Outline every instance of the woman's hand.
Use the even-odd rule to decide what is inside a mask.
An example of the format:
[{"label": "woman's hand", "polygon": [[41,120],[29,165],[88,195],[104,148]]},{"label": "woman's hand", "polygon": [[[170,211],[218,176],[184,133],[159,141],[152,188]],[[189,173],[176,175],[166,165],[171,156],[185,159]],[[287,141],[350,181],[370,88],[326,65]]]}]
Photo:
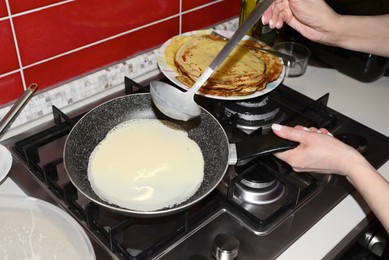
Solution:
[{"label": "woman's hand", "polygon": [[327,39],[327,33],[333,31],[333,27],[341,16],[336,13],[322,0],[276,0],[267,10],[262,17],[263,24],[269,24],[270,27],[279,29],[283,26],[284,22],[299,32],[305,37],[316,42],[321,42],[329,44],[332,43]]},{"label": "woman's hand", "polygon": [[323,0],[276,0],[267,10],[262,17],[263,24],[269,24],[270,27],[279,29],[286,23],[305,37],[312,41],[356,51],[374,54],[386,57],[389,57],[389,45],[387,44],[389,40],[389,14],[383,15],[371,15],[367,16],[355,15],[342,15],[338,14]]},{"label": "woman's hand", "polygon": [[347,145],[335,138],[325,129],[308,128],[300,126],[296,126],[295,128],[276,124],[272,126],[273,131],[277,136],[300,143],[299,146],[291,150],[275,154],[275,156],[291,165],[295,171],[305,171],[325,173],[335,173],[343,175],[347,175],[352,171],[351,167],[359,163],[365,164],[365,159],[355,149],[348,145]]},{"label": "woman's hand", "polygon": [[294,141],[299,142],[299,146],[291,150],[275,154],[275,156],[291,165],[295,171],[306,171],[324,173],[335,173],[345,175],[360,193],[380,220],[389,233],[389,198],[389,182],[379,174],[373,166],[358,152],[353,148],[345,144],[333,137],[326,129],[308,128],[297,126],[295,128],[274,124],[272,127],[273,131],[277,136]]}]

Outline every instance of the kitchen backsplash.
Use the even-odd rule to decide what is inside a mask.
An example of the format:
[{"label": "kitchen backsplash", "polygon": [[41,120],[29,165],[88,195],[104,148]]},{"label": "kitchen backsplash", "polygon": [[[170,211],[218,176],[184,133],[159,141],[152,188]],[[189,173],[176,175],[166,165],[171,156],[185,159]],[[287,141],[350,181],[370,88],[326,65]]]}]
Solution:
[{"label": "kitchen backsplash", "polygon": [[38,83],[39,89],[13,124],[13,128],[49,113],[53,104],[61,108],[123,83],[123,76],[134,78],[157,69],[155,58],[155,51],[163,42],[180,33],[210,27],[231,30],[236,30],[240,1],[236,0],[152,0],[148,1],[128,0],[69,0],[65,1],[45,0],[0,0],[0,120],[7,112],[13,103],[31,83]]}]

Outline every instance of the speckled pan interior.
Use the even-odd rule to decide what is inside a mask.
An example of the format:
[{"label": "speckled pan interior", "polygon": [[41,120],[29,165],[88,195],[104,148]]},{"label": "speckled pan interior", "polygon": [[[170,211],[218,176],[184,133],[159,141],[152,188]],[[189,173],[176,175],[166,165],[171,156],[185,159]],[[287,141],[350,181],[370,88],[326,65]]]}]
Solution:
[{"label": "speckled pan interior", "polygon": [[[150,94],[134,94],[117,98],[107,102],[95,108],[86,114],[74,127],[68,136],[65,144],[64,153],[64,162],[65,168],[72,182],[80,192],[93,201],[110,209],[121,212],[128,215],[133,215],[147,217],[159,216],[171,214],[184,209],[199,201],[210,193],[218,184],[221,180],[228,166],[229,149],[227,137],[223,129],[215,118],[204,109],[199,118],[186,122],[173,120],[165,116],[153,105]],[[90,154],[96,146],[106,135],[112,128],[123,122],[133,119],[150,119],[152,118],[173,121],[186,129],[190,138],[197,142],[202,151],[205,162],[205,174],[203,182],[197,192],[190,198],[186,201],[173,207],[154,211],[149,211],[145,212],[122,208],[108,203],[98,197],[94,192],[91,187],[87,177],[87,170]],[[127,162],[131,163],[131,157],[129,157]]]}]

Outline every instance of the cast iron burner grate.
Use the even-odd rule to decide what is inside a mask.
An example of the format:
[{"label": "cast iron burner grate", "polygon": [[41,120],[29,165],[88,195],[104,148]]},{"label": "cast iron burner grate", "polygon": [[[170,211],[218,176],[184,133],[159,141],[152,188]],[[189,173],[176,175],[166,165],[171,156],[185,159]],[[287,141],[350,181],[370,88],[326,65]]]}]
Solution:
[{"label": "cast iron burner grate", "polygon": [[[58,151],[56,155],[51,154],[56,142],[63,146],[67,136],[76,122],[82,118],[83,114],[71,118],[53,105],[54,125],[51,127],[17,142],[13,146],[14,151],[25,163],[35,179],[50,192],[52,197],[56,201],[74,217],[88,230],[92,233],[94,238],[115,254],[119,259],[146,259],[169,245],[184,234],[217,207],[217,203],[213,199],[171,216],[149,219],[140,219],[126,216],[110,211],[91,201],[81,194],[69,179],[63,165],[62,151]],[[125,77],[125,94],[148,93],[149,89]],[[45,149],[49,150],[49,159],[43,154]],[[150,226],[154,226],[156,231],[150,231]],[[137,234],[135,240],[133,234]]]},{"label": "cast iron burner grate", "polygon": [[223,102],[219,102],[215,105],[215,109],[214,111],[218,117],[229,117],[233,115],[235,116],[234,127],[244,132],[249,133],[253,132],[260,128],[262,133],[268,132],[270,128],[273,123],[280,123],[284,117],[284,113],[280,109],[278,105],[269,98],[269,95],[267,95],[244,101],[239,101],[231,102],[227,101]]},{"label": "cast iron burner grate", "polygon": [[[346,179],[336,176],[329,178],[306,173],[295,173],[289,166],[273,157],[256,159],[243,166],[230,167],[220,186],[204,199],[187,210],[171,216],[148,219],[139,219],[115,213],[91,201],[81,194],[70,181],[64,168],[62,156],[64,142],[73,125],[84,115],[79,115],[71,118],[53,106],[54,125],[15,143],[12,147],[14,154],[29,171],[28,176],[22,175],[17,179],[26,178],[28,182],[33,180],[60,206],[77,220],[87,231],[95,247],[121,259],[149,259],[159,255],[167,256],[171,253],[181,259],[194,254],[208,255],[207,244],[200,248],[193,249],[193,242],[210,240],[210,232],[230,232],[243,241],[250,241],[249,252],[241,248],[242,256],[248,256],[255,251],[255,257],[275,258],[290,243],[296,239],[350,192]],[[376,169],[389,159],[389,150],[384,148],[389,145],[389,138],[327,107],[328,94],[315,101],[281,84],[266,97],[283,115],[279,123],[293,126],[299,124],[306,126],[325,127],[343,140],[360,145],[365,157]],[[241,201],[236,195],[236,184],[245,178],[252,182],[271,182],[275,179],[286,188],[281,194],[283,201],[262,203],[258,208]],[[196,96],[196,101],[213,114],[222,124],[231,142],[262,134],[266,130],[261,127],[249,133],[237,128],[238,115],[233,114],[217,116],[215,110],[221,103],[234,101],[218,101],[200,96]],[[148,93],[149,89],[125,77],[125,94]],[[250,175],[258,171],[267,171],[263,180],[257,180]],[[287,233],[289,237],[284,238],[285,244],[277,244],[279,237]],[[305,219],[307,211],[310,215],[315,214],[315,218]],[[279,203],[278,208],[270,208],[271,203]],[[345,134],[351,131],[357,136]],[[256,246],[265,243],[268,247]],[[359,135],[367,139],[360,140]],[[292,214],[294,218],[286,218]]]},{"label": "cast iron burner grate", "polygon": [[[244,209],[239,212],[245,216],[248,225],[255,231],[265,234],[270,232],[281,218],[292,212],[299,205],[321,190],[314,177],[307,173],[299,173],[298,176],[292,171],[290,167],[272,157],[259,158],[252,161],[245,165],[245,170],[240,171],[237,176],[231,179],[228,185],[227,196],[229,203],[237,208]],[[260,175],[259,182],[263,181],[267,183],[263,188],[255,189],[249,187],[245,187],[245,179],[253,182],[253,174]],[[273,168],[276,163],[278,168]],[[259,181],[256,176],[254,181]],[[275,194],[272,194],[273,190]]]},{"label": "cast iron burner grate", "polygon": [[[77,121],[81,118],[83,114],[71,118],[57,108],[53,106],[54,126],[44,130],[14,144],[14,150],[26,163],[34,177],[48,189],[55,199],[75,217],[81,223],[85,223],[87,229],[93,233],[96,239],[100,241],[115,254],[121,258],[128,259],[144,259],[154,254],[163,248],[167,247],[172,241],[177,239],[220,206],[219,202],[224,201],[223,196],[210,194],[210,198],[215,195],[215,199],[208,198],[199,209],[183,211],[169,218],[161,218],[157,220],[140,220],[130,217],[117,216],[84,197],[69,180],[63,165],[62,151],[59,152],[58,157],[54,157],[49,160],[40,156],[41,150],[55,142],[65,142],[67,135]],[[258,218],[255,213],[248,211],[243,213],[250,223],[254,226],[265,227],[285,212],[294,207],[299,201],[314,185],[302,188],[292,184],[288,177],[278,173],[273,170],[269,171],[278,178],[288,190],[286,203],[265,218]],[[141,249],[136,245],[131,245],[126,238],[130,230],[137,229],[137,234],[148,232],[139,231],[143,225],[154,225],[156,221],[158,226],[158,234],[151,234],[153,242],[149,242],[150,238],[145,238]],[[149,89],[125,77],[125,94],[142,93],[148,93]],[[235,115],[220,119],[226,127],[237,136],[243,137],[249,135],[233,126],[237,121]],[[234,200],[231,192],[227,196],[230,200],[231,205],[239,210],[242,206]],[[296,111],[289,109],[289,111],[295,111],[287,118],[291,119],[301,116],[303,110]],[[235,182],[239,181],[246,174],[243,173],[231,181],[230,188],[232,192]],[[262,128],[249,134],[251,135],[262,134]],[[272,99],[272,103],[277,103],[280,108],[286,105]],[[251,163],[263,164],[263,162],[256,160]],[[332,120],[327,119],[321,121],[327,122]],[[321,104],[327,100],[318,102]],[[139,236],[137,240],[143,240]],[[104,220],[109,217],[109,221]]]}]

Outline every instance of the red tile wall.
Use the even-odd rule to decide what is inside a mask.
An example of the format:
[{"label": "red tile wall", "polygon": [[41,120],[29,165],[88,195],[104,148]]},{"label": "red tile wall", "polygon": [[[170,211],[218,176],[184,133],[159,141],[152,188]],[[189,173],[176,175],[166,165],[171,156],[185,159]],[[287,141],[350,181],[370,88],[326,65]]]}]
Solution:
[{"label": "red tile wall", "polygon": [[14,42],[12,35],[12,31],[11,29],[10,22],[7,18],[7,20],[4,20],[0,21],[0,45],[1,43],[0,54],[1,59],[0,66],[0,74],[1,74],[18,69],[19,65],[16,53],[16,50]]},{"label": "red tile wall", "polygon": [[11,10],[12,13],[15,14],[22,12],[27,11],[38,8],[49,6],[56,3],[60,3],[64,1],[62,0],[33,0],[35,1],[27,0],[8,0]]},{"label": "red tile wall", "polygon": [[13,101],[22,93],[25,87],[33,83],[37,83],[40,90],[59,85],[63,82],[133,56],[143,51],[157,47],[171,37],[183,32],[205,28],[237,16],[239,11],[239,0],[157,0],[149,1],[127,0],[68,0],[64,1],[56,0],[0,0],[0,106]]},{"label": "red tile wall", "polygon": [[7,9],[6,5],[5,0],[0,0],[0,18],[7,16]]}]

